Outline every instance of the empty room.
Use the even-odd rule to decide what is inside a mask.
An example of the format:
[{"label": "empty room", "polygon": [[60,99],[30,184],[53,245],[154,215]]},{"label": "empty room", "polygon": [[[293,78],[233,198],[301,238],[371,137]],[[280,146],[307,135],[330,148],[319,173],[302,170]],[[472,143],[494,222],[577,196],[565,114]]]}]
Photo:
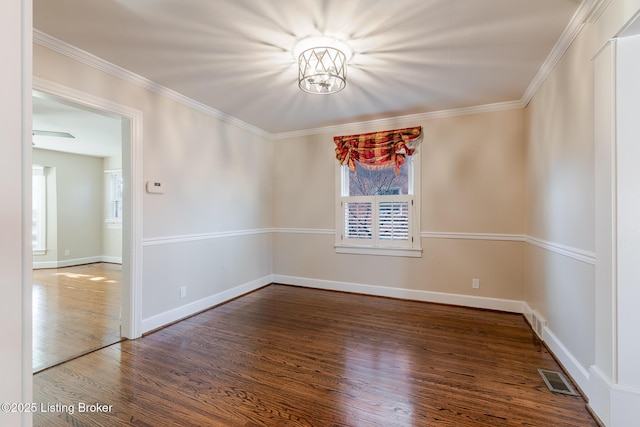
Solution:
[{"label": "empty room", "polygon": [[[3,153],[0,160],[4,174],[0,270],[3,274],[1,424],[31,426],[100,425],[323,426],[634,426],[640,401],[639,289],[637,282],[640,204],[639,174],[640,44],[640,0],[408,0],[404,1],[250,0],[185,1],[13,0],[0,6],[6,66],[1,70]],[[108,171],[119,170],[122,187],[117,259],[119,284],[118,342],[32,373],[33,363],[53,349],[53,344],[34,345],[34,337],[47,335],[38,316],[33,267],[44,255],[33,236],[35,164],[43,167],[42,174],[60,171],[51,151],[39,146],[33,130],[40,114],[37,94],[113,118],[119,125],[121,154],[116,168],[107,153],[92,156],[104,189]],[[79,220],[69,225],[85,245],[96,245],[109,232],[108,201],[82,177],[73,182],[99,212],[94,237]],[[85,259],[113,261],[104,244]],[[60,234],[55,248],[61,260],[69,248]],[[47,132],[69,132],[50,121]],[[87,284],[87,299],[102,283]]]}]

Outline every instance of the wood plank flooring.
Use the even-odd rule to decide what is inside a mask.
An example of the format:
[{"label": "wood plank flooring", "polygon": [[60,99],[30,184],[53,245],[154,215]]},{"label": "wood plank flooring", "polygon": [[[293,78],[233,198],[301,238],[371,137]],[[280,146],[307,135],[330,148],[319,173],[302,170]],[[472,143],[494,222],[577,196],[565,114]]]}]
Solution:
[{"label": "wood plank flooring", "polygon": [[[596,427],[582,398],[550,393],[537,373],[537,368],[558,370],[558,365],[532,332],[521,315],[341,293],[279,285],[271,285],[134,341],[124,341],[34,375],[34,399],[39,404],[73,406],[73,414],[68,410],[35,413],[34,426],[326,426],[531,426]],[[81,403],[106,405],[107,412],[80,412]]]},{"label": "wood plank flooring", "polygon": [[99,263],[54,269],[38,269],[33,271],[33,372],[38,371],[97,348],[120,341],[121,271],[121,266],[116,264]]}]

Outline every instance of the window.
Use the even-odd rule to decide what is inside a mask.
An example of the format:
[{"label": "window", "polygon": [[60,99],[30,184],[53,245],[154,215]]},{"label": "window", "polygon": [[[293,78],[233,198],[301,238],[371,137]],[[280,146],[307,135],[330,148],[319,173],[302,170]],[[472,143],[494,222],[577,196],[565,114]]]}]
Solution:
[{"label": "window", "polygon": [[46,181],[45,167],[38,165],[32,165],[32,249],[34,254],[41,255],[46,252]]},{"label": "window", "polygon": [[339,171],[339,199],[337,205],[337,216],[336,251],[344,253],[358,253],[421,257],[419,226],[418,221],[419,215],[416,197],[419,193],[416,188],[419,162],[418,156],[410,156],[401,166],[397,175],[393,167],[381,169],[366,169],[356,162],[356,171],[351,170],[345,165],[338,165]]},{"label": "window", "polygon": [[106,198],[106,222],[110,224],[122,224],[122,216],[123,208],[122,203],[123,183],[122,170],[110,170],[105,172],[106,192],[105,190]]}]

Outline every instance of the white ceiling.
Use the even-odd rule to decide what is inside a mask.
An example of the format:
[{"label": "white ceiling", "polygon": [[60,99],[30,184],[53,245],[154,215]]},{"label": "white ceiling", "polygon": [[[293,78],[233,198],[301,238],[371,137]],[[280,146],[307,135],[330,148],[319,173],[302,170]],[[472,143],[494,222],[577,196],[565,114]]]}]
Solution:
[{"label": "white ceiling", "polygon": [[[566,29],[571,30],[572,17],[595,0],[549,0],[135,0],[34,0],[34,28],[65,43],[76,47],[234,118],[273,134],[280,134],[361,121],[508,102],[524,102],[533,82],[540,79]],[[297,70],[291,50],[297,40],[314,35],[334,36],[348,43],[355,53],[348,65],[347,86],[342,92],[326,96],[306,94],[297,87]]]},{"label": "white ceiling", "polygon": [[35,130],[53,132],[65,132],[71,134],[75,138],[33,135],[32,139],[34,148],[53,150],[98,157],[104,157],[121,156],[122,135],[121,128],[121,119],[110,114],[73,103],[34,90],[33,95],[33,111],[32,128]]}]

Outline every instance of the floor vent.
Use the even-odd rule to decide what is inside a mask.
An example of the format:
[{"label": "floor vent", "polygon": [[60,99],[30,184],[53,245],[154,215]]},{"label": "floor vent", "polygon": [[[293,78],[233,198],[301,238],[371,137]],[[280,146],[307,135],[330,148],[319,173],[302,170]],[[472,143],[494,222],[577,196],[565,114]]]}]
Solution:
[{"label": "floor vent", "polygon": [[550,391],[557,393],[559,393],[576,396],[578,395],[564,375],[561,372],[538,369],[539,374],[540,374]]}]

